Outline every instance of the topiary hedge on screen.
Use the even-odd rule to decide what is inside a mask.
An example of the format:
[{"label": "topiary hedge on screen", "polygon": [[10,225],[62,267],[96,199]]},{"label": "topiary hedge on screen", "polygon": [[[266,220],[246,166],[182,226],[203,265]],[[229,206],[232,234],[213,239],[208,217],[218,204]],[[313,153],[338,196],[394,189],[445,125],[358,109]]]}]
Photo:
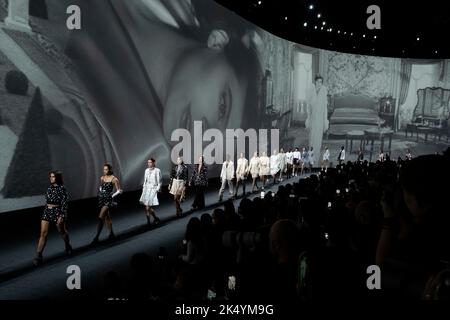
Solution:
[{"label": "topiary hedge on screen", "polygon": [[45,127],[44,109],[41,92],[38,86],[36,89],[28,111],[24,126],[19,138],[12,160],[9,166],[2,192],[5,198],[19,198],[27,196],[41,195],[45,193],[49,183],[48,173],[51,168],[51,155],[48,137]]},{"label": "topiary hedge on screen", "polygon": [[5,87],[7,91],[8,92],[12,94],[22,95],[26,95],[28,91],[29,83],[28,79],[24,73],[18,70],[12,70],[8,72],[7,73],[5,77]]}]

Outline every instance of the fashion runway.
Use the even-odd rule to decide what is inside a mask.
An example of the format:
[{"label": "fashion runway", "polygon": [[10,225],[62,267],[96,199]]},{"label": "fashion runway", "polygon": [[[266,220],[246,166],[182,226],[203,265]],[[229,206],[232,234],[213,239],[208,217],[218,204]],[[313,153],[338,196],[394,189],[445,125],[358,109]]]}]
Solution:
[{"label": "fashion runway", "polygon": [[[64,254],[64,244],[57,231],[52,228],[44,254],[44,264],[37,268],[32,265],[32,260],[35,254],[37,240],[39,233],[39,222],[40,212],[27,217],[21,216],[2,217],[2,228],[1,239],[2,247],[0,251],[0,299],[68,299],[75,298],[79,295],[101,298],[99,289],[103,285],[102,278],[106,272],[112,270],[125,274],[129,267],[129,262],[132,255],[139,252],[155,256],[161,246],[166,248],[168,256],[176,257],[189,219],[194,216],[199,217],[204,213],[212,213],[213,209],[222,206],[218,201],[218,187],[212,183],[205,193],[205,209],[191,212],[190,208],[194,196],[191,191],[182,205],[184,212],[181,218],[175,218],[175,206],[168,194],[164,193],[160,198],[160,206],[156,209],[162,223],[149,229],[146,224],[144,209],[137,201],[123,200],[117,209],[111,213],[116,239],[110,242],[106,241],[107,233],[105,229],[100,240],[100,244],[96,246],[89,246],[95,234],[97,210],[94,202],[92,208],[81,208],[76,213],[74,208],[69,210],[69,231],[74,252],[70,257]],[[68,290],[66,284],[69,275],[66,271],[70,265],[78,265],[81,271],[81,290]],[[296,182],[299,176],[282,182],[273,186],[269,183],[264,192],[276,192],[279,185]],[[242,187],[234,201],[236,210],[242,198]],[[251,198],[260,196],[259,192],[246,195]],[[223,199],[225,201],[230,197],[226,189]],[[251,190],[251,185],[248,180],[246,191]],[[137,198],[137,194],[127,196],[132,199]],[[8,226],[3,221],[9,221]]]}]

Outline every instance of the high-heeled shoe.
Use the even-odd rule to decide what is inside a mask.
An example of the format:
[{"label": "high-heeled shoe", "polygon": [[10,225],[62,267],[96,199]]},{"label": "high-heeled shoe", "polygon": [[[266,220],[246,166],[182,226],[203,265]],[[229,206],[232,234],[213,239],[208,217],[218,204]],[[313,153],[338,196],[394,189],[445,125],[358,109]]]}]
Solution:
[{"label": "high-heeled shoe", "polygon": [[42,264],[43,262],[43,258],[42,254],[37,254],[35,258],[34,258],[32,262],[35,267],[36,265],[36,267]]},{"label": "high-heeled shoe", "polygon": [[98,244],[99,243],[99,239],[100,238],[96,237],[91,241],[90,245],[93,246]]},{"label": "high-heeled shoe", "polygon": [[70,245],[66,246],[65,251],[67,255],[71,255],[73,253],[73,249],[71,245],[69,244]]}]

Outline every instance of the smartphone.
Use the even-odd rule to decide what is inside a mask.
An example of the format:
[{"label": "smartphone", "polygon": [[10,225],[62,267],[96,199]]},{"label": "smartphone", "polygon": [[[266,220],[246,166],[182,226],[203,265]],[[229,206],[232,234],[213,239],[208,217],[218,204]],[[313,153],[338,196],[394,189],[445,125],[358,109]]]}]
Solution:
[{"label": "smartphone", "polygon": [[216,298],[216,293],[210,289],[208,289],[207,295],[207,299],[210,300],[212,300]]},{"label": "smartphone", "polygon": [[345,192],[348,193],[349,191],[349,189],[347,188],[345,188]]},{"label": "smartphone", "polygon": [[265,195],[265,192],[263,191],[262,190],[260,195],[261,199],[264,199]]},{"label": "smartphone", "polygon": [[336,192],[336,194],[340,194],[340,189],[337,189]]},{"label": "smartphone", "polygon": [[332,207],[332,203],[330,202],[328,202],[328,208],[331,208]]},{"label": "smartphone", "polygon": [[236,286],[236,277],[234,276],[229,276],[228,279],[228,289],[231,290],[235,290]]},{"label": "smartphone", "polygon": [[328,233],[325,233],[324,235],[326,240],[328,240],[329,236]]}]

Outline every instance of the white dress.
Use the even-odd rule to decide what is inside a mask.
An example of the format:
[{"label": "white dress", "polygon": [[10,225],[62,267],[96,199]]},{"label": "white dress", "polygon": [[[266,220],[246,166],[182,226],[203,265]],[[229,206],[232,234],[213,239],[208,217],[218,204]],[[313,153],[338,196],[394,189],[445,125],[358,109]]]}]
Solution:
[{"label": "white dress", "polygon": [[280,172],[282,172],[282,173],[286,171],[286,153],[279,153],[280,165]]},{"label": "white dress", "polygon": [[315,159],[314,156],[314,152],[312,151],[308,151],[309,164],[312,166],[314,166]]},{"label": "white dress", "polygon": [[272,155],[270,158],[270,171],[271,175],[273,175],[277,174],[280,170],[280,158],[278,154],[276,155]]},{"label": "white dress", "polygon": [[237,160],[236,177],[242,180],[245,180],[245,176],[247,175],[248,171],[248,160],[244,158],[240,158]]},{"label": "white dress", "polygon": [[270,161],[269,157],[265,156],[261,156],[260,159],[260,168],[259,175],[261,176],[265,176],[270,175]]},{"label": "white dress", "polygon": [[257,178],[259,175],[260,165],[260,161],[259,157],[252,157],[250,161],[249,170],[251,174],[252,178]]},{"label": "white dress", "polygon": [[160,169],[156,168],[151,169],[148,167],[145,171],[145,175],[144,179],[143,190],[140,199],[140,203],[146,206],[155,206],[159,205],[157,194],[161,187],[161,181],[162,181]]},{"label": "white dress", "polygon": [[308,106],[307,119],[305,124],[308,134],[309,141],[308,145],[313,147],[315,151],[316,150],[322,150],[322,141],[324,132],[328,131],[329,122],[327,118],[327,106],[328,100],[327,96],[328,92],[326,87],[323,85],[317,93],[315,85],[313,85],[308,97]]}]

